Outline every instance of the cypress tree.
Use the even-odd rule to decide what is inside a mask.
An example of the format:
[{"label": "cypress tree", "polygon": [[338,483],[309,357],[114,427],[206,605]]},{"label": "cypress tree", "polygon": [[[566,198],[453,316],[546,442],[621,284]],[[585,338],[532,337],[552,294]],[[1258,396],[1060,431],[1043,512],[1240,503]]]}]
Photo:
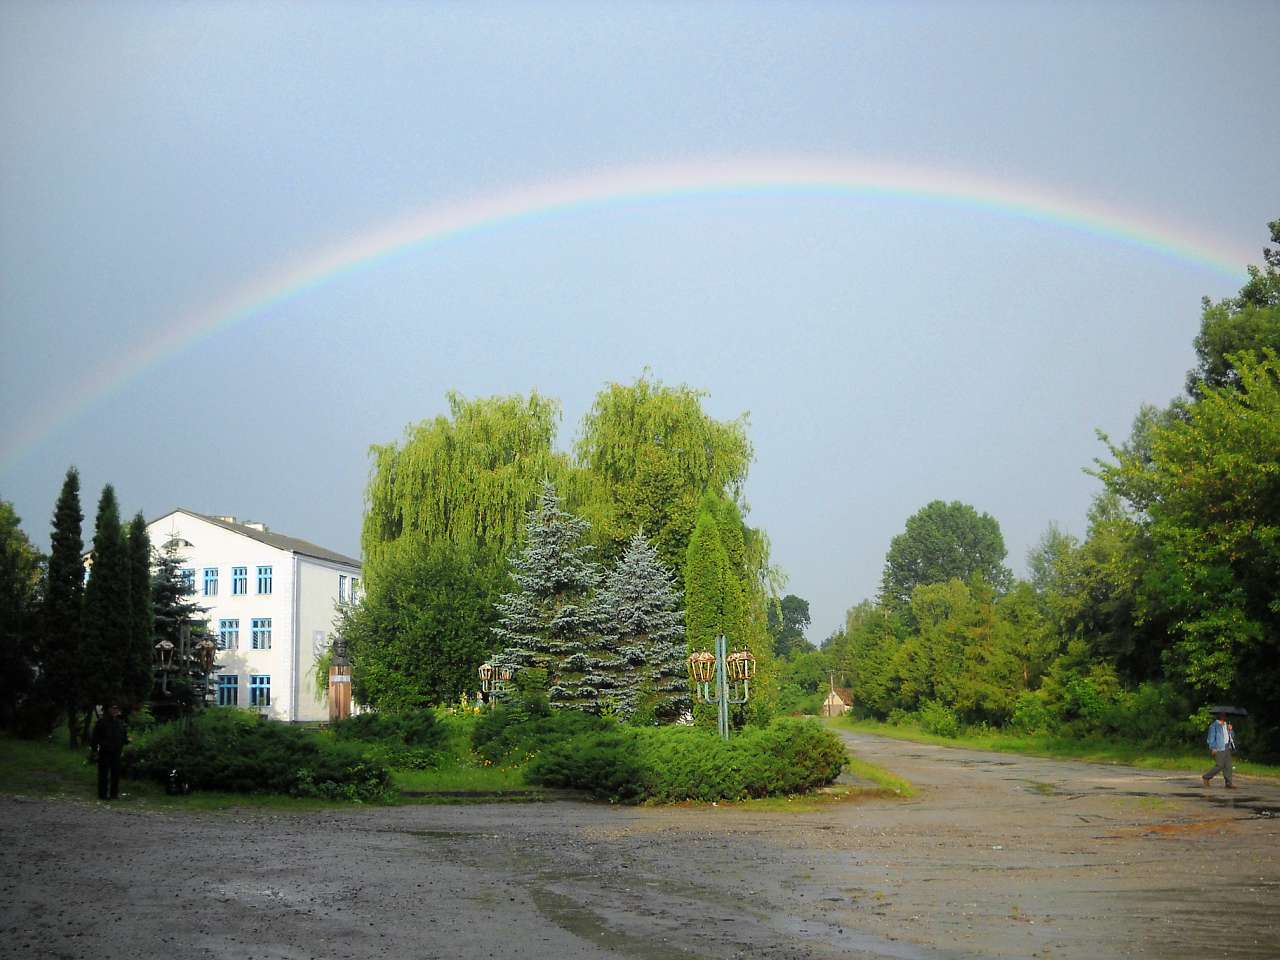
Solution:
[{"label": "cypress tree", "polygon": [[123,691],[127,700],[134,703],[141,702],[150,695],[153,679],[152,657],[155,640],[155,622],[152,598],[151,569],[151,545],[142,513],[138,513],[130,523],[126,540],[128,574],[129,578],[129,611],[130,629],[127,634],[123,668]]},{"label": "cypress tree", "polygon": [[84,660],[82,622],[85,575],[82,533],[83,515],[80,502],[80,481],[75,466],[68,468],[52,519],[51,546],[46,585],[40,655],[42,697],[48,702],[58,704],[66,711],[70,747],[76,747],[80,729],[80,711],[87,706],[86,671]]},{"label": "cypress tree", "polygon": [[709,509],[702,509],[699,515],[690,539],[685,566],[685,601],[687,649],[690,653],[704,650],[713,651],[715,639],[723,630],[725,610],[724,586],[728,563],[727,555],[721,542],[715,515]]},{"label": "cypress tree", "polygon": [[654,546],[639,532],[635,533],[617,564],[608,573],[596,603],[608,647],[615,651],[619,668],[616,699],[620,712],[628,718],[649,718],[671,722],[691,707],[685,660],[685,632],[679,594],[672,573],[663,565]]},{"label": "cypress tree", "polygon": [[20,519],[9,502],[0,500],[0,726],[7,727],[11,725],[19,708],[30,694],[35,677],[34,662],[34,627],[40,568],[40,557],[21,528]]},{"label": "cypress tree", "polygon": [[126,670],[127,656],[134,625],[127,547],[113,487],[109,484],[104,487],[98,506],[89,575],[84,594],[83,644],[88,704],[104,704],[114,701],[124,701],[121,706],[129,706]]},{"label": "cypress tree", "polygon": [[548,680],[548,698],[553,705],[589,710],[597,709],[604,690],[610,686],[608,659],[600,648],[598,622],[589,598],[602,579],[598,568],[591,558],[593,547],[583,541],[588,529],[588,523],[563,511],[554,486],[546,480],[536,508],[528,513],[525,528],[525,546],[509,563],[517,591],[504,595],[497,605],[500,620],[493,633],[503,648],[501,660],[518,668],[545,670]]}]

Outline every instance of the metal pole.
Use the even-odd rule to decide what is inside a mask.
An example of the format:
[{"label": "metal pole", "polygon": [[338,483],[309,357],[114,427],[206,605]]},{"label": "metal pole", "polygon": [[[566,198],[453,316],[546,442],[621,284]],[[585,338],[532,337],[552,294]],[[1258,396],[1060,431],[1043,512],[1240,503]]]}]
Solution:
[{"label": "metal pole", "polygon": [[727,741],[729,737],[729,717],[727,671],[726,657],[727,653],[727,640],[722,633],[716,639],[718,715],[720,737]]}]

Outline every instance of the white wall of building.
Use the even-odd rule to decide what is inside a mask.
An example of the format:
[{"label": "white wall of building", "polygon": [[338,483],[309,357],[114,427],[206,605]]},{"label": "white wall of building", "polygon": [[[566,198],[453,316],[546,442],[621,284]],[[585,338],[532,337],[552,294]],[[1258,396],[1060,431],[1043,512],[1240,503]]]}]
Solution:
[{"label": "white wall of building", "polygon": [[[195,599],[206,608],[211,630],[218,637],[224,621],[238,622],[238,639],[233,648],[218,652],[219,676],[236,676],[238,707],[251,706],[251,677],[270,677],[270,705],[261,709],[280,720],[327,720],[327,702],[316,695],[310,675],[317,655],[317,633],[329,642],[338,594],[338,576],[359,577],[359,567],[341,565],[282,549],[182,511],[176,511],[148,524],[150,539],[157,549],[173,538],[190,542],[191,546],[178,549],[186,567],[194,570]],[[254,649],[253,620],[270,620],[270,649]],[[241,595],[233,591],[233,568],[246,567],[247,589]],[[271,567],[271,593],[258,592],[258,567]],[[217,592],[211,596],[205,593],[205,569],[217,569]]]}]

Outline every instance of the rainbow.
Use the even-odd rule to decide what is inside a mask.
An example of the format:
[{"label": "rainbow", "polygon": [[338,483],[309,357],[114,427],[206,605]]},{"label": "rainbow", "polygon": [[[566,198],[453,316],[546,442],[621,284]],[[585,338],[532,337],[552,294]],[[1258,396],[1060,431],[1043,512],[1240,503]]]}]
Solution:
[{"label": "rainbow", "polygon": [[693,200],[709,196],[796,193],[936,203],[983,213],[1040,222],[1138,248],[1235,279],[1242,279],[1249,254],[1221,242],[1197,237],[1148,215],[1108,208],[1041,187],[940,169],[809,158],[785,158],[650,165],[604,171],[561,181],[543,183],[429,209],[309,253],[266,272],[196,312],[176,319],[166,330],[104,362],[58,401],[31,418],[0,449],[0,473],[9,469],[47,435],[130,382],[150,368],[212,336],[258,317],[270,308],[388,258],[413,252],[430,244],[511,223],[639,200]]}]

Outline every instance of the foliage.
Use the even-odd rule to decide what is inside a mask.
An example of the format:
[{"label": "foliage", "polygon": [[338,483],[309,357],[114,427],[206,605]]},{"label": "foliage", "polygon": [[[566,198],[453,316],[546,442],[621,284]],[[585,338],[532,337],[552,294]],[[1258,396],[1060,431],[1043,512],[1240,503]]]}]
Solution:
[{"label": "foliage", "polygon": [[551,704],[593,711],[614,698],[621,685],[622,659],[605,645],[592,595],[601,582],[602,573],[592,558],[593,546],[586,542],[587,522],[564,511],[554,486],[547,481],[536,508],[527,514],[525,546],[511,560],[511,577],[518,589],[503,596],[498,604],[499,620],[493,632],[502,648],[500,660],[519,669],[545,669],[548,679],[547,691]]},{"label": "foliage", "polygon": [[129,559],[114,488],[109,484],[104,487],[98,507],[89,576],[84,590],[83,655],[90,704],[120,703],[123,707],[131,707],[137,703],[126,673],[127,652],[133,629]]},{"label": "foliage", "polygon": [[36,679],[36,640],[42,572],[42,558],[20,527],[20,519],[9,502],[0,500],[0,729],[13,726],[19,707],[25,708]]},{"label": "foliage", "polygon": [[441,542],[488,548],[497,566],[503,565],[507,553],[520,543],[525,514],[535,502],[544,479],[560,480],[569,472],[568,458],[551,450],[560,416],[559,403],[533,392],[526,398],[512,395],[469,400],[454,392],[447,394],[450,413],[409,427],[401,444],[374,445],[362,535],[366,591],[376,589],[383,574],[384,560],[400,546],[416,550]]},{"label": "foliage", "polygon": [[956,501],[948,503],[935,499],[907,520],[905,532],[893,538],[886,558],[881,587],[881,601],[894,610],[910,610],[914,590],[920,586],[955,580],[967,582],[976,574],[999,589],[1006,585],[1011,577],[1003,563],[1006,551],[999,525],[988,513],[979,514],[972,506]]},{"label": "foliage", "polygon": [[830,653],[809,648],[806,652],[797,652],[791,656],[777,661],[779,688],[779,708],[784,713],[817,714],[829,690],[832,667]]},{"label": "foliage", "polygon": [[531,762],[527,775],[531,783],[590,790],[596,796],[627,802],[645,800],[658,802],[705,801],[803,793],[833,781],[842,769],[847,756],[840,739],[813,721],[783,718],[762,727],[750,728],[727,742],[708,731],[689,727],[625,728],[587,733],[544,749]]},{"label": "foliage", "polygon": [[811,648],[805,637],[805,629],[810,625],[811,621],[808,601],[793,594],[787,594],[778,602],[769,604],[767,610],[767,623],[775,657],[785,657],[804,652]]},{"label": "foliage", "polygon": [[918,712],[918,722],[925,731],[934,735],[950,738],[956,737],[960,731],[959,721],[954,711],[945,705],[935,700],[926,700],[921,706]]},{"label": "foliage", "polygon": [[733,499],[740,494],[753,454],[746,432],[747,416],[726,422],[712,420],[701,407],[705,394],[685,386],[671,387],[645,374],[629,385],[614,383],[601,391],[584,419],[577,448],[578,460],[596,483],[592,521],[605,541],[605,557],[618,556],[636,530],[644,530],[668,569],[682,570],[703,493],[709,491],[718,497]]},{"label": "foliage", "polygon": [[390,797],[390,779],[387,767],[367,758],[359,746],[333,740],[243,711],[229,708],[214,708],[177,722],[160,725],[138,737],[125,753],[125,767],[130,776],[166,782],[175,768],[196,789],[251,793],[270,792],[334,799],[381,801]]},{"label": "foliage", "polygon": [[155,622],[152,591],[151,546],[143,515],[138,512],[129,524],[125,538],[126,559],[128,575],[128,616],[130,628],[124,639],[121,662],[121,684],[126,702],[142,705],[152,689],[155,634]]},{"label": "foliage", "polygon": [[486,711],[478,718],[472,733],[472,748],[484,760],[493,764],[521,764],[553,744],[570,741],[579,735],[613,730],[619,727],[615,721],[576,710],[548,710],[536,712],[500,706]]},{"label": "foliage", "polygon": [[366,712],[330,725],[330,729],[336,739],[343,741],[358,741],[364,744],[366,755],[382,762],[389,767],[403,769],[424,769],[438,766],[443,759],[447,744],[448,732],[444,725],[437,722],[435,710],[421,709],[416,711],[400,713]]},{"label": "foliage", "polygon": [[642,532],[635,533],[619,560],[607,573],[595,600],[598,621],[608,647],[616,651],[623,664],[613,704],[623,718],[641,722],[674,720],[689,709],[690,702],[685,660],[685,629],[680,608],[681,594],[676,588],[672,576]]},{"label": "foliage", "polygon": [[80,484],[78,471],[72,466],[67,472],[54,511],[51,536],[51,549],[46,581],[41,644],[39,655],[41,670],[40,686],[44,700],[64,706],[71,747],[76,745],[80,728],[79,715],[88,705],[88,678],[83,646],[82,614],[85,577],[84,573],[82,529],[83,515],[80,502]]},{"label": "foliage", "polygon": [[361,703],[396,713],[419,711],[431,705],[448,703],[475,687],[478,667],[495,648],[492,629],[498,618],[494,606],[508,582],[487,548],[440,542],[432,544],[407,543],[384,556],[379,577],[370,582],[358,605],[340,607],[335,628],[344,639],[352,666],[353,695]]}]

